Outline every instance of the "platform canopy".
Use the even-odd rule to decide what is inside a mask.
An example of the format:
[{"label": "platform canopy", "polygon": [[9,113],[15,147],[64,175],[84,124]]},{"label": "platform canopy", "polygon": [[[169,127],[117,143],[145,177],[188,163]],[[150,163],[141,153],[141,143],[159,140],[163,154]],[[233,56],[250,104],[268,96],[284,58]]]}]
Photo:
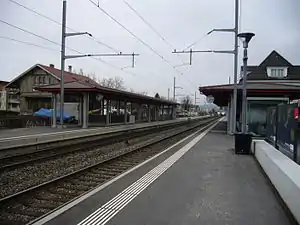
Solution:
[{"label": "platform canopy", "polygon": [[[247,96],[250,97],[287,97],[291,100],[300,98],[300,87],[299,83],[291,84],[293,83],[284,84],[286,83],[277,83],[261,81],[262,82],[251,82],[247,83]],[[199,88],[200,93],[206,96],[212,96],[214,99],[214,104],[215,104],[221,107],[223,106],[227,106],[231,95],[233,94],[233,84],[225,84],[223,85],[203,86]],[[242,85],[238,83],[238,95],[241,96],[242,92]]]},{"label": "platform canopy", "polygon": [[[66,82],[64,85],[64,89],[65,93],[77,95],[81,93],[86,93],[86,92],[90,93],[99,94],[105,98],[111,100],[119,100],[126,101],[135,102],[143,104],[153,104],[160,105],[158,104],[169,105],[177,105],[178,103],[171,101],[163,99],[157,98],[130,92],[104,87],[103,86],[85,81],[74,81],[70,82]],[[45,92],[56,93],[60,93],[60,84],[55,84],[51,85],[42,86],[35,89]]]}]

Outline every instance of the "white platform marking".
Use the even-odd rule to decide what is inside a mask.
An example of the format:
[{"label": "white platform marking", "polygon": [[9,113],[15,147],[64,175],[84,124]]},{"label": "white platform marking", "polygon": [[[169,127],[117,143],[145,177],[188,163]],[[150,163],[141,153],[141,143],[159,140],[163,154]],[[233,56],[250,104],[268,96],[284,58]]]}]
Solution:
[{"label": "white platform marking", "polygon": [[[63,213],[95,194],[123,177],[139,168],[163,154],[172,149],[183,142],[192,137],[198,133],[199,133],[199,130],[186,137],[169,147],[163,151],[159,153],[139,164],[123,173],[109,181],[97,187],[91,191],[81,196],[67,204],[55,211],[49,214],[37,221],[32,224],[33,225],[42,225],[48,222]],[[210,126],[210,124],[203,127],[201,128],[204,129]],[[143,182],[145,181],[140,179],[138,182]],[[214,124],[216,125],[218,122]],[[151,170],[149,173],[150,174]],[[144,175],[143,178],[145,177]]]},{"label": "white platform marking", "polygon": [[125,189],[120,193],[112,199],[103,205],[98,209],[78,224],[79,225],[103,225],[110,220],[127,205],[138,195],[143,191],[159,177],[176,162],[187,152],[201,140],[217,123],[211,126],[175,153],[153,169],[131,185]]}]

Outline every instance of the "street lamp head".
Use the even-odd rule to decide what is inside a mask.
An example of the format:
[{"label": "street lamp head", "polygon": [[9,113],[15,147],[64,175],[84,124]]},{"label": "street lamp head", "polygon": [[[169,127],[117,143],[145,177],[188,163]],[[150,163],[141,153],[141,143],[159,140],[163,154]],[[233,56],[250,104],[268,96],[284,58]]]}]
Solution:
[{"label": "street lamp head", "polygon": [[246,33],[241,33],[237,35],[241,40],[243,42],[244,48],[247,48],[248,47],[248,43],[249,43],[253,36],[255,36],[255,34],[253,33],[248,32]]},{"label": "street lamp head", "polygon": [[92,34],[88,32],[86,32],[87,35],[91,37],[92,37]]}]

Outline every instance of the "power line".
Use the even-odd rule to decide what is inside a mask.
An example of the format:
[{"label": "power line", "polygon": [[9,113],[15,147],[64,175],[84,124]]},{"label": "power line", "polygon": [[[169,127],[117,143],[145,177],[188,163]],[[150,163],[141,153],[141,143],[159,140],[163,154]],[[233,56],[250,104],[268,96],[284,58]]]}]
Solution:
[{"label": "power line", "polygon": [[28,45],[37,47],[52,51],[59,52],[59,50],[50,48],[43,46],[39,45],[29,42],[18,40],[10,37],[0,36],[1,39],[11,40],[12,41],[25,44]]},{"label": "power line", "polygon": [[[51,18],[28,7],[20,3],[13,0],[6,0],[17,5],[33,13],[50,21],[60,26],[62,26],[62,23]],[[97,37],[84,36],[96,42],[97,43],[110,49],[113,51],[118,53],[119,51],[105,43],[104,43],[96,38]],[[70,30],[74,32],[79,32],[69,27],[66,27]]]},{"label": "power line", "polygon": [[124,1],[124,2],[138,17],[146,24],[147,24],[150,29],[158,36],[170,47],[173,49],[175,48],[159,33],[149,22],[147,22],[137,11],[137,10],[132,7],[128,2]]},{"label": "power line", "polygon": [[39,38],[47,41],[54,44],[59,45],[60,45],[59,43],[51,40],[43,36],[39,35],[27,30],[12,24],[7,22],[0,19],[0,22],[5,24],[16,29],[18,29],[26,33],[30,34]]},{"label": "power line", "polygon": [[[45,37],[32,32],[22,28],[9,23],[0,19],[0,23],[1,22],[10,26],[16,29],[18,29],[26,33],[30,34],[39,38],[45,40],[49,42],[60,46],[60,43],[53,41]],[[122,72],[134,75],[137,75],[131,72],[125,71],[101,59],[93,57],[90,57],[102,63],[115,69],[121,70]],[[36,46],[48,49],[51,49],[46,47],[37,45],[32,43],[21,41],[11,38],[7,37],[3,37],[1,38],[10,39],[18,42],[22,42],[27,44]],[[66,48],[68,49],[75,52],[80,54],[84,54],[84,53],[73,48],[67,47]]]},{"label": "power line", "polygon": [[[141,14],[128,3],[129,2],[124,1],[124,2],[138,17],[153,31],[159,38],[163,40],[165,44],[166,44],[173,49],[174,49],[174,48],[171,43],[169,42],[154,28]],[[194,87],[194,85],[187,76],[186,79],[189,83],[190,84]],[[178,54],[177,56],[179,57],[183,64],[181,65],[186,65],[182,59]],[[180,72],[182,76],[184,73],[184,72]]]},{"label": "power line", "polygon": [[[26,33],[30,34],[34,36],[47,41],[53,44],[58,45],[60,46],[61,44],[57,42],[51,40],[43,36],[32,32],[25,29],[12,24],[7,22],[0,19],[0,23],[1,22],[9,26],[22,31]],[[79,52],[78,51],[72,48],[68,47],[65,47],[68,49],[75,52]]]},{"label": "power line", "polygon": [[[131,6],[128,2],[124,1],[124,2],[138,17],[153,31],[160,39],[164,41],[165,44],[169,46],[173,51],[174,47],[174,46],[163,37],[149,22],[143,17],[141,15],[138,11]],[[178,56],[182,63],[182,65],[185,65],[186,64],[179,55],[175,55]]]},{"label": "power line", "polygon": [[198,39],[184,49],[184,51],[189,49],[196,44],[204,39],[208,34],[205,34],[203,35]]},{"label": "power line", "polygon": [[125,26],[117,20],[92,0],[87,0],[89,1],[96,7],[112,20],[120,26],[130,34],[137,40],[142,44],[145,46],[158,56],[170,66],[179,73],[182,74],[180,71],[175,68],[172,64],[153,48],[148,44],[136,35]]}]

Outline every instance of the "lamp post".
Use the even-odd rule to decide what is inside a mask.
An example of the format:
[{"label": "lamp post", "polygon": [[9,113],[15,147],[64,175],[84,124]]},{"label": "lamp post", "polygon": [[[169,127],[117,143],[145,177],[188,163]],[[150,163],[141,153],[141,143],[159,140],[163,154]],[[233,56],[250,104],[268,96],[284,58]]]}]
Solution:
[{"label": "lamp post", "polygon": [[253,33],[241,33],[237,35],[241,40],[243,44],[244,51],[243,56],[243,88],[242,109],[242,133],[245,134],[247,133],[247,87],[246,89],[247,81],[247,59],[248,61],[247,51],[248,45],[253,36],[255,36],[255,34]]}]

